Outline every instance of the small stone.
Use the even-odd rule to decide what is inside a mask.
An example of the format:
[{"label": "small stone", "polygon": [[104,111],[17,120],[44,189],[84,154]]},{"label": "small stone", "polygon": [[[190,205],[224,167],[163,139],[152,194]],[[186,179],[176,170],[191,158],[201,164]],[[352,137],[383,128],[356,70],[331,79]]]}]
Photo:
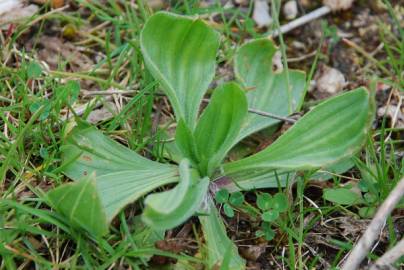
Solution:
[{"label": "small stone", "polygon": [[147,4],[150,8],[154,10],[158,10],[163,8],[165,4],[163,0],[149,0],[147,3]]},{"label": "small stone", "polygon": [[14,23],[26,18],[31,17],[34,13],[38,11],[38,7],[35,5],[26,5],[25,1],[19,0],[6,0],[4,1],[0,1],[0,30],[4,28],[5,29],[9,28],[8,27],[8,23],[14,22],[12,23]]},{"label": "small stone", "polygon": [[248,0],[235,0],[234,2],[238,5],[244,6],[248,6],[249,2]]},{"label": "small stone", "polygon": [[346,84],[346,81],[344,76],[339,70],[327,66],[323,66],[319,71],[321,71],[316,76],[316,85],[317,91],[318,91],[326,96],[332,96],[343,90]]},{"label": "small stone", "polygon": [[266,0],[255,0],[254,3],[253,18],[259,28],[265,27],[270,26],[273,20],[272,18],[269,14],[269,8],[268,4]]},{"label": "small stone", "polygon": [[323,0],[323,4],[327,6],[333,11],[337,11],[349,9],[352,5],[354,1],[355,0]]},{"label": "small stone", "polygon": [[261,254],[265,252],[266,246],[266,242],[265,244],[250,246],[246,248],[241,249],[241,255],[248,260],[252,261],[256,261],[261,255]]},{"label": "small stone", "polygon": [[298,14],[298,8],[297,3],[295,0],[291,0],[291,1],[286,2],[283,7],[283,13],[286,19],[288,20],[292,20],[296,18]]},{"label": "small stone", "polygon": [[302,42],[295,40],[293,41],[292,42],[293,49],[294,48],[298,50],[305,50],[306,48],[306,44]]}]

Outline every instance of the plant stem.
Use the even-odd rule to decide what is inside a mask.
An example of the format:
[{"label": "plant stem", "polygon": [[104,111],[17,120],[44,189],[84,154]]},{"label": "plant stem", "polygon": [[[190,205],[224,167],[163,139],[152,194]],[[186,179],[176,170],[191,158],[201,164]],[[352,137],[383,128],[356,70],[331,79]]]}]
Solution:
[{"label": "plant stem", "polygon": [[[292,95],[291,91],[289,74],[288,67],[286,52],[286,45],[284,41],[282,33],[280,33],[279,36],[279,40],[281,45],[280,47],[282,55],[282,60],[285,74],[286,78],[287,93],[288,99],[288,110],[289,114],[293,114],[292,99]],[[279,17],[280,7],[280,1],[278,0],[272,0],[271,3],[272,3],[271,8],[272,14],[274,21],[276,29],[280,29]]]}]

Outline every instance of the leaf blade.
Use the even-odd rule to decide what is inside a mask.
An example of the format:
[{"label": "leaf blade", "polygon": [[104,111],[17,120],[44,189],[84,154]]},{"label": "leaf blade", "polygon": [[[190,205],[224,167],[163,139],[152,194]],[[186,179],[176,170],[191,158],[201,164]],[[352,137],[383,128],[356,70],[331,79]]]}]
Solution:
[{"label": "leaf blade", "polygon": [[102,204],[107,217],[109,223],[118,212],[128,204],[158,187],[178,181],[178,171],[176,167],[171,165],[163,164],[148,160],[104,135],[97,129],[85,123],[79,123],[68,136],[65,143],[61,149],[62,155],[62,170],[65,175],[74,180],[79,181],[84,177],[94,174],[96,186]]},{"label": "leaf blade", "polygon": [[181,153],[183,157],[187,157],[191,162],[195,163],[198,159],[197,149],[195,143],[195,139],[194,134],[187,125],[183,119],[182,119],[178,122],[175,135],[175,145],[180,153]]},{"label": "leaf blade", "polygon": [[146,207],[142,215],[142,220],[154,229],[163,230],[171,229],[181,224],[193,215],[200,206],[208,190],[209,183],[209,179],[207,178],[200,179],[197,173],[189,168],[189,163],[186,159],[180,162],[180,182],[176,187],[170,190],[158,193],[151,194],[146,198],[145,203]]},{"label": "leaf blade", "polygon": [[[208,195],[205,207],[204,212],[207,212],[208,215],[199,216],[208,251],[208,259],[209,269],[220,266],[225,267],[228,269],[241,270],[245,269],[245,260],[240,257],[238,253],[237,248],[233,242],[233,241],[228,238],[224,224],[217,210],[212,198]],[[225,263],[228,265],[221,265]]]},{"label": "leaf blade", "polygon": [[201,116],[194,133],[196,147],[200,166],[200,170],[209,175],[216,169],[234,144],[239,133],[244,120],[247,114],[247,101],[244,93],[238,85],[234,83],[228,83],[216,89],[213,94],[209,104]]},{"label": "leaf blade", "polygon": [[49,200],[57,210],[67,217],[72,224],[85,229],[96,236],[102,236],[106,234],[108,230],[108,225],[105,212],[103,210],[101,202],[96,187],[94,178],[90,177],[77,182],[62,185],[51,191],[47,195]]},{"label": "leaf blade", "polygon": [[160,82],[174,109],[177,120],[184,119],[187,125],[193,130],[194,128],[201,100],[214,76],[216,63],[215,62],[216,55],[219,45],[219,36],[214,30],[210,28],[200,19],[171,14],[166,12],[158,12],[147,21],[140,35],[140,43],[141,49],[146,65],[156,79]]},{"label": "leaf blade", "polygon": [[[273,42],[267,39],[256,39],[245,44],[237,51],[235,59],[235,75],[243,84],[245,88],[253,89],[247,92],[248,104],[249,108],[251,108],[285,117],[289,114],[288,107],[292,108],[294,111],[298,109],[298,105],[304,97],[305,73],[300,71],[293,70],[289,70],[289,82],[292,96],[289,105],[288,88],[288,82],[286,78],[286,71],[279,73],[273,72],[273,65],[272,61],[277,49]],[[249,114],[242,130],[239,135],[238,141],[246,137],[251,134],[270,126],[277,124],[279,120],[274,119],[253,114]]]},{"label": "leaf blade", "polygon": [[328,188],[323,190],[323,198],[328,201],[338,204],[343,205],[354,205],[358,204],[363,203],[363,200],[360,194],[346,188]]},{"label": "leaf blade", "polygon": [[329,165],[335,162],[351,155],[361,147],[365,140],[374,115],[374,106],[372,96],[363,88],[359,88],[328,100],[315,107],[298,121],[295,125],[268,147],[262,151],[256,154],[236,162],[229,163],[224,165],[224,171],[228,174],[251,170],[278,169],[288,171],[313,169]]}]

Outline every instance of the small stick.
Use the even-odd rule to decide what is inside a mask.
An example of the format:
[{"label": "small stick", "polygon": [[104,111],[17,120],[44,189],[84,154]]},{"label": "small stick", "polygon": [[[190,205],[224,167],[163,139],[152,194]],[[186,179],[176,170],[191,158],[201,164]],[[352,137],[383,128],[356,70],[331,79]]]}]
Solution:
[{"label": "small stick", "polygon": [[[394,128],[397,122],[398,114],[399,114],[401,109],[400,109],[402,105],[403,97],[400,95],[398,95],[399,100],[397,106],[395,107],[397,107],[392,118],[391,123],[391,128]],[[390,139],[392,135],[393,131],[391,130],[385,140],[385,143],[387,143]],[[386,107],[385,111],[385,115],[387,113],[388,107]],[[389,106],[390,106],[390,104],[386,105]]]},{"label": "small stick", "polygon": [[313,57],[319,52],[316,50],[312,52],[305,55],[303,55],[299,57],[292,58],[288,58],[287,61],[289,63],[297,62],[305,60],[311,57]]},{"label": "small stick", "polygon": [[292,123],[296,123],[297,120],[293,119],[294,118],[285,117],[277,115],[263,111],[258,110],[250,108],[249,107],[248,112],[252,113],[266,117],[267,117],[279,120],[286,122]]},{"label": "small stick", "polygon": [[270,36],[268,37],[277,37],[280,33],[284,34],[294,29],[312,21],[326,15],[331,12],[331,8],[327,6],[323,6],[311,12],[292,21],[280,27],[279,30],[274,31],[268,35]]},{"label": "small stick", "polygon": [[[297,120],[293,119],[294,118],[285,117],[274,114],[268,112],[262,111],[256,109],[250,108],[248,108],[248,112],[252,113],[266,117],[267,117],[279,120],[284,122],[295,123],[296,123]],[[210,99],[203,99],[202,101],[206,103],[209,103],[210,101]]]},{"label": "small stick", "polygon": [[402,178],[383,203],[378,210],[365,232],[348,257],[341,270],[356,270],[364,258],[367,254],[372,245],[377,238],[381,231],[386,221],[387,217],[394,209],[396,205],[400,200],[404,194],[404,178]]},{"label": "small stick", "polygon": [[[132,95],[139,92],[138,90],[119,90],[111,89],[113,90],[97,91],[83,91],[85,96],[108,96],[117,94],[128,95]],[[279,120],[284,122],[295,123],[296,121],[295,119],[281,116],[267,112],[258,110],[250,108],[249,107],[248,112],[263,116]],[[207,102],[206,103],[210,102],[210,99],[203,99],[203,102]],[[101,105],[100,103],[98,106]]]},{"label": "small stick", "polygon": [[[402,238],[395,246],[386,252],[383,256],[379,258],[376,262],[370,269],[371,270],[386,269],[391,269],[385,267],[392,267],[392,264],[396,261],[402,256],[404,256],[404,238]],[[390,268],[393,269],[395,268]]]}]

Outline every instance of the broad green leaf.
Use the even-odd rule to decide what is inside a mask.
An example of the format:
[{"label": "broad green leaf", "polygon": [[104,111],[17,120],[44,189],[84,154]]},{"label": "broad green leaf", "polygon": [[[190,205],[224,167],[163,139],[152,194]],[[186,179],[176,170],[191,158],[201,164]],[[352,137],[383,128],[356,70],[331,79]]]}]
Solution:
[{"label": "broad green leaf", "polygon": [[273,199],[271,195],[267,193],[265,193],[257,195],[257,198],[256,203],[259,208],[260,209],[264,211],[269,210],[271,207],[273,203],[272,202]]},{"label": "broad green leaf", "polygon": [[[268,188],[273,188],[284,187],[288,184],[291,185],[297,180],[296,173],[288,171],[283,172],[278,170],[276,175],[274,169],[264,169],[260,170],[250,171],[240,171],[226,175],[227,179],[232,179],[225,184],[227,185],[221,185],[230,192],[234,192],[240,190],[250,190]],[[352,160],[348,158],[326,167],[312,176],[311,179],[324,181],[332,178],[333,173],[339,174],[343,173],[352,167]]]},{"label": "broad green leaf", "polygon": [[377,202],[378,198],[378,196],[374,194],[370,193],[365,193],[364,196],[363,195],[365,201],[370,204],[375,203]]},{"label": "broad green leaf", "polygon": [[42,69],[40,65],[36,62],[30,62],[27,67],[27,74],[28,78],[33,79],[40,77],[40,76],[42,73]]},{"label": "broad green leaf", "polygon": [[[160,133],[160,141],[163,143],[163,147],[162,156],[168,160],[170,160],[178,164],[179,164],[184,157],[185,157],[181,150],[179,148],[175,139],[169,132],[168,130],[161,130]],[[178,129],[178,125],[177,123],[177,127]]]},{"label": "broad green leaf", "polygon": [[105,213],[101,203],[94,178],[92,176],[81,179],[81,181],[65,184],[51,191],[47,194],[50,201],[55,208],[68,218],[68,220],[74,225],[83,228],[98,237],[107,233],[108,229],[108,225]]},{"label": "broad green leaf", "polygon": [[107,214],[108,221],[111,221],[113,217],[119,213],[124,207],[157,188],[167,184],[176,182],[178,181],[177,170],[167,168],[165,169],[157,167],[149,167],[143,170],[129,170],[117,173],[113,173],[98,177],[97,178],[97,188],[101,194],[101,197],[103,205]]},{"label": "broad green leaf", "polygon": [[271,241],[275,237],[275,233],[273,229],[271,228],[271,224],[267,222],[263,222],[262,225],[263,235],[267,241]]},{"label": "broad green leaf", "polygon": [[229,203],[230,203],[234,206],[238,207],[242,205],[244,201],[244,195],[240,192],[235,192],[233,193],[232,193],[229,199]]},{"label": "broad green leaf", "polygon": [[216,63],[215,60],[219,45],[219,34],[206,25],[201,19],[182,16],[164,12],[158,12],[147,21],[140,36],[140,44],[145,63],[152,74],[159,82],[169,99],[174,110],[177,120],[184,119],[187,125],[193,130],[195,126],[201,100],[214,76]]},{"label": "broad green leaf", "polygon": [[221,204],[225,203],[229,200],[230,194],[228,190],[226,189],[221,189],[215,194],[215,198],[216,202]]},{"label": "broad green leaf", "polygon": [[176,163],[180,163],[180,162],[184,157],[183,153],[179,150],[175,140],[173,140],[164,143],[163,153],[163,157]]},{"label": "broad green leaf", "polygon": [[374,103],[373,98],[365,88],[360,88],[327,100],[314,108],[304,116],[290,129],[271,145],[262,151],[256,154],[241,160],[223,165],[225,174],[233,174],[242,171],[251,171],[277,169],[284,171],[303,170],[319,168],[329,165],[354,154],[364,143],[374,115]]},{"label": "broad green leaf", "polygon": [[74,180],[79,180],[88,175],[95,174],[97,190],[109,222],[125,206],[158,187],[178,181],[178,168],[175,166],[163,164],[148,160],[142,157],[135,152],[127,148],[104,135],[94,127],[81,123],[68,135],[65,143],[61,149],[63,163],[61,167],[65,175]]},{"label": "broad green leaf", "polygon": [[233,218],[234,216],[234,211],[232,207],[227,203],[226,202],[223,206],[223,210],[226,216],[230,218]]},{"label": "broad green leaf", "polygon": [[271,211],[264,212],[262,215],[262,220],[266,222],[272,222],[276,220],[279,216],[279,212],[278,211],[270,210]]},{"label": "broad green leaf", "polygon": [[200,178],[197,172],[189,167],[190,163],[185,159],[180,164],[179,170],[180,176],[180,181],[174,189],[158,193],[155,193],[148,195],[145,201],[145,209],[142,216],[143,221],[150,226],[155,229],[163,230],[167,229],[171,229],[181,224],[191,217],[198,209],[200,207],[204,197],[207,193],[209,184],[209,179],[207,178],[200,179]]},{"label": "broad green leaf", "polygon": [[194,133],[197,150],[200,171],[209,175],[219,166],[227,153],[234,144],[247,113],[247,101],[244,93],[238,85],[234,83],[228,83],[216,89],[213,93],[211,100],[209,104],[201,116]]},{"label": "broad green leaf", "polygon": [[196,148],[194,135],[193,133],[186,124],[184,120],[181,119],[178,123],[177,125],[175,137],[175,142],[178,150],[179,150],[183,157],[185,157],[189,158],[192,163],[196,163],[198,159],[197,154],[197,150]]},{"label": "broad green leaf", "polygon": [[226,230],[221,217],[218,212],[214,203],[211,197],[207,196],[206,198],[207,200],[202,211],[208,215],[200,215],[199,217],[201,224],[207,247],[208,257],[208,261],[209,269],[215,267],[219,268],[224,261],[225,257],[229,256],[231,258],[229,262],[228,269],[237,270],[245,269],[245,262],[239,255],[237,249],[232,240],[229,239],[226,233]]},{"label": "broad green leaf", "polygon": [[278,193],[273,196],[273,206],[272,204],[273,209],[280,212],[284,212],[287,210],[288,206],[289,205],[288,200],[285,194],[281,193]]},{"label": "broad green leaf", "polygon": [[372,218],[376,212],[377,209],[374,207],[361,207],[358,212],[359,215],[363,218]]},{"label": "broad green leaf", "polygon": [[225,179],[227,179],[225,183],[221,183],[220,186],[226,189],[230,192],[236,192],[240,190],[253,190],[258,189],[269,188],[286,187],[287,183],[292,184],[295,179],[295,172],[282,172],[280,171],[275,174],[275,170],[271,169],[259,169],[261,170],[248,171],[250,170],[243,171],[239,171],[232,173],[227,173]]},{"label": "broad green leaf", "polygon": [[309,178],[313,180],[325,181],[333,178],[334,175],[344,173],[350,169],[355,165],[352,159],[353,158],[347,158],[329,166],[317,172]]},{"label": "broad green leaf", "polygon": [[337,204],[346,205],[353,205],[364,202],[361,196],[361,195],[355,192],[345,188],[332,188],[328,189],[323,190],[323,197],[324,199]]},{"label": "broad green leaf", "polygon": [[38,119],[41,121],[43,121],[47,119],[52,109],[52,105],[50,101],[46,99],[45,99],[40,100],[40,101],[32,103],[29,107],[30,112],[34,114],[35,113],[40,110],[42,111]]},{"label": "broad green leaf", "polygon": [[[286,116],[290,114],[289,109],[289,104],[294,112],[304,98],[305,76],[304,72],[289,70],[289,89],[286,75],[286,71],[279,73],[274,73],[272,60],[277,49],[270,39],[257,39],[243,45],[237,52],[235,60],[235,72],[237,77],[249,91],[247,92],[248,106],[254,109],[271,113],[281,116]],[[239,141],[249,135],[279,122],[278,120],[250,113],[238,138]],[[290,91],[290,98],[288,92],[288,91]]]}]

